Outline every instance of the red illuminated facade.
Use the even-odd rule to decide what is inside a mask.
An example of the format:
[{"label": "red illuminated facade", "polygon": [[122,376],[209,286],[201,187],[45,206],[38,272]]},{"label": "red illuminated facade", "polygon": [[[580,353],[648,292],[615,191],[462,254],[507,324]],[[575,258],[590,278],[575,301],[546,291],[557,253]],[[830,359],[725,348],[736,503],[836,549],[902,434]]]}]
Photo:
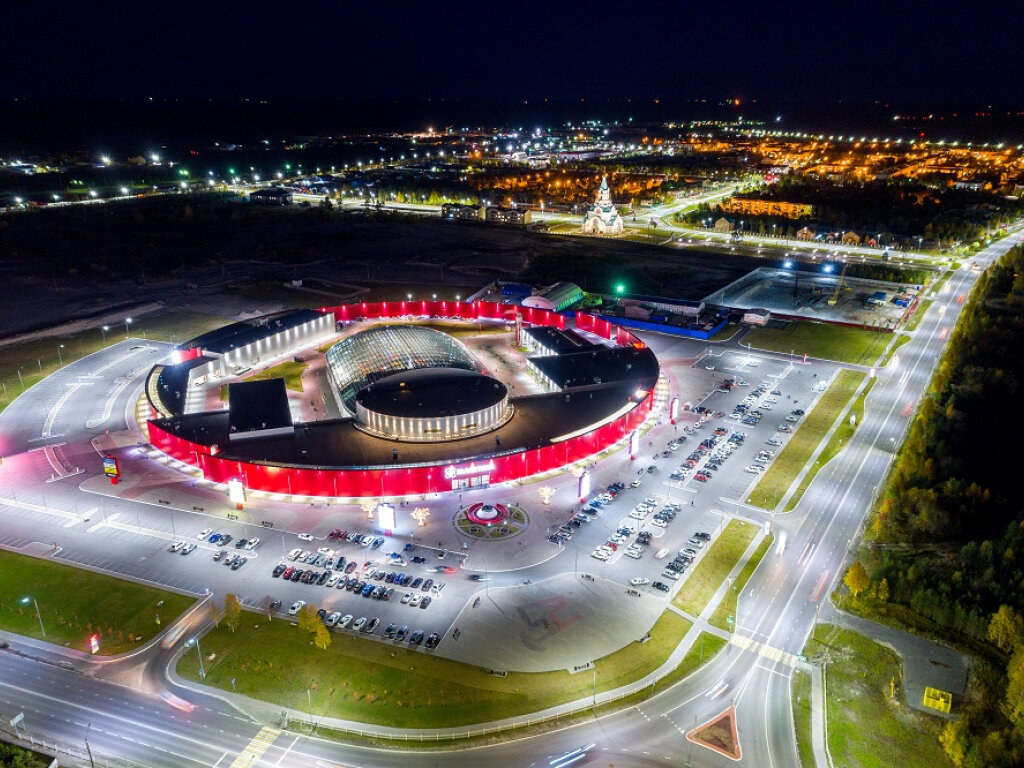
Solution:
[{"label": "red illuminated facade", "polygon": [[[499,455],[476,457],[473,461],[455,462],[440,460],[433,464],[412,466],[390,465],[377,468],[320,468],[241,461],[216,454],[215,447],[185,440],[163,429],[159,421],[149,421],[149,438],[152,445],[167,455],[201,470],[206,480],[223,483],[240,478],[246,489],[275,493],[333,497],[392,497],[438,493],[517,480],[567,465],[594,455],[625,438],[646,419],[655,401],[653,389],[632,400],[635,406],[610,422],[596,425],[591,431],[542,447]],[[485,302],[419,302],[356,303],[321,309],[334,314],[336,321],[433,315],[445,317],[515,321],[516,312],[520,312],[524,323],[565,328],[565,317],[549,311]],[[643,342],[624,329],[584,313],[576,313],[577,327],[621,345],[644,347]],[[159,415],[151,403],[151,416]]]}]

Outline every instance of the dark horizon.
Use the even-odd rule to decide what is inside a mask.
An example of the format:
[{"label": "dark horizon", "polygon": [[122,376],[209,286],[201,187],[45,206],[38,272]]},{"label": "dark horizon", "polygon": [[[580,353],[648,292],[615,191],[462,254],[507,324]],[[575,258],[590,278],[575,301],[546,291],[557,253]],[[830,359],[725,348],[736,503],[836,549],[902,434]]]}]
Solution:
[{"label": "dark horizon", "polygon": [[444,6],[351,4],[307,10],[281,6],[254,6],[243,11],[209,4],[178,3],[171,14],[138,4],[68,5],[52,15],[42,5],[16,4],[6,10],[5,71],[0,77],[0,97],[283,99],[292,98],[335,101],[505,98],[511,100],[686,100],[696,98],[814,102],[912,101],[929,103],[1024,103],[1024,80],[1013,72],[1020,10],[1004,6],[996,13],[954,13],[907,3],[825,4],[812,8],[742,2],[725,7],[651,2],[638,9],[608,3],[548,4],[527,2],[497,10],[470,3],[449,3]]}]

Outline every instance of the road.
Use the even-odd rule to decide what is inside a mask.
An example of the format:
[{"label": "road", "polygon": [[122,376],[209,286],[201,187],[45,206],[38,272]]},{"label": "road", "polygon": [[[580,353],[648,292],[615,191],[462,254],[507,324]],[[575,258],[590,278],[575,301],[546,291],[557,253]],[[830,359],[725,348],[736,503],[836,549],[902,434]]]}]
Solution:
[{"label": "road", "polygon": [[[710,663],[681,683],[635,707],[568,729],[525,741],[443,756],[448,765],[539,765],[582,744],[595,743],[594,754],[618,765],[726,765],[726,759],[683,740],[682,733],[734,703],[745,765],[788,766],[797,764],[790,700],[790,674],[815,621],[816,609],[842,572],[843,564],[947,338],[977,273],[963,268],[950,279],[895,362],[880,371],[860,425],[838,462],[831,462],[818,474],[794,512],[771,521],[777,531],[786,531],[787,548],[769,553],[739,598],[734,641]],[[96,496],[86,484],[100,473],[99,455],[91,440],[126,430],[142,372],[168,352],[168,346],[133,340],[69,365],[16,400],[0,417],[0,453],[4,454],[1,544],[13,548],[59,538],[64,559],[90,565],[190,592],[240,590],[252,601],[270,584],[267,566],[295,542],[292,532],[277,529],[260,531],[265,542],[253,566],[236,574],[217,566],[202,567],[165,553],[166,542],[202,526],[204,512]],[[169,653],[155,649],[118,664],[81,663],[69,670],[54,665],[45,654],[0,653],[0,712],[6,720],[24,711],[24,726],[32,737],[83,746],[87,728],[90,747],[101,754],[115,754],[145,765],[231,765],[270,719],[271,709],[255,703],[241,711],[226,701],[175,686],[164,677]],[[263,730],[267,749],[252,765],[307,766],[311,764],[375,766],[420,765],[423,757],[399,751],[378,751]],[[731,506],[732,481],[721,475],[696,497],[701,503],[677,534],[685,532],[717,508],[765,523],[769,518],[758,510]],[[519,579],[528,574],[545,578],[570,566],[566,557],[556,557],[500,578]],[[1020,239],[1016,234],[986,249],[976,259],[983,267]],[[622,475],[628,462],[621,457],[601,464],[599,480],[603,483]],[[179,711],[160,697],[170,691],[196,707],[190,712]],[[617,561],[607,577],[622,580],[635,566]],[[676,364],[675,376],[693,365],[700,349],[685,349],[692,358]],[[705,695],[721,681],[729,688],[713,701]],[[763,355],[784,370],[790,366],[786,356]],[[183,484],[184,499],[208,492]],[[565,482],[557,488],[564,504],[572,495]],[[588,545],[602,537],[596,532],[579,535]],[[217,525],[247,530],[242,520]],[[650,493],[650,479],[636,494]],[[652,335],[651,345],[668,345]]]}]

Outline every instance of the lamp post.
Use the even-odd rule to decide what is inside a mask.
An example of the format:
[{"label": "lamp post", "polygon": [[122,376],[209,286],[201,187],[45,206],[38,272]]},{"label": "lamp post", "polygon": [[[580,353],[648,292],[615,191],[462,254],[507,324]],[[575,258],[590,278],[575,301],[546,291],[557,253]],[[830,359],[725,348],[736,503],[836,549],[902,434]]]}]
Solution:
[{"label": "lamp post", "polygon": [[129,317],[125,319],[125,323],[124,323],[126,331],[126,337],[125,335],[126,341],[129,337],[129,325],[133,322],[132,318]]},{"label": "lamp post", "polygon": [[21,599],[21,604],[28,604],[30,600],[34,606],[42,635],[46,638],[46,634],[38,604],[35,598],[31,596],[26,596]]},{"label": "lamp post", "polygon": [[198,635],[187,642],[187,646],[191,646],[194,643],[197,649],[199,660],[199,672],[201,679],[205,679],[206,675],[201,650],[199,637]]},{"label": "lamp post", "polygon": [[89,732],[91,728],[91,722],[88,722],[84,740],[91,768],[95,768],[95,765],[88,739]]},{"label": "lamp post", "polygon": [[64,348],[64,344],[60,344],[57,351],[58,351],[59,365],[61,368],[63,365],[61,350]]},{"label": "lamp post", "polygon": [[103,341],[104,345],[105,343],[105,335],[108,330],[109,330],[109,326],[107,325],[103,325],[102,327],[101,325],[101,330]]}]

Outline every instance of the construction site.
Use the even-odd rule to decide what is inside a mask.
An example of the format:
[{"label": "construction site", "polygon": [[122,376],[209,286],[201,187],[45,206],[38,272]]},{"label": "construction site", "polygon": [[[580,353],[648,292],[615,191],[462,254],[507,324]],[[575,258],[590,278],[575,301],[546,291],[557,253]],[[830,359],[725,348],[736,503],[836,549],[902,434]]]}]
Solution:
[{"label": "construction site", "polygon": [[845,265],[836,264],[814,270],[761,267],[707,296],[703,300],[706,304],[741,310],[765,309],[775,316],[849,324],[881,329],[894,329],[903,318],[917,298],[921,286],[848,277]]}]

